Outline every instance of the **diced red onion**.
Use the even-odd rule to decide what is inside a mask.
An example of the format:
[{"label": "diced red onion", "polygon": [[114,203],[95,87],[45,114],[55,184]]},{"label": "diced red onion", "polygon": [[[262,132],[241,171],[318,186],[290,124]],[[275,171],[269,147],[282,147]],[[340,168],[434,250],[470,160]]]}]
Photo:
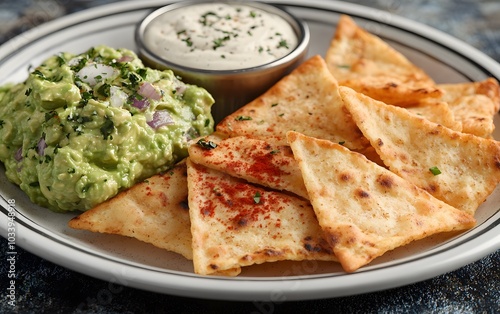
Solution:
[{"label": "diced red onion", "polygon": [[155,88],[151,83],[145,82],[140,87],[138,91],[138,94],[146,98],[155,100],[159,100],[161,97],[161,95]]},{"label": "diced red onion", "polygon": [[37,145],[37,152],[39,156],[44,156],[44,151],[47,146],[46,142],[44,138],[45,137],[41,137],[38,142]]},{"label": "diced red onion", "polygon": [[184,85],[180,85],[175,88],[176,92],[176,94],[180,94],[182,95],[187,88],[187,86],[183,84]]},{"label": "diced red onion", "polygon": [[20,147],[16,152],[14,157],[17,162],[21,161],[23,159],[22,154],[22,147]]},{"label": "diced red onion", "polygon": [[143,109],[147,108],[149,105],[149,101],[146,99],[139,100],[134,98],[133,101],[132,106],[136,107],[137,108],[142,110]]},{"label": "diced red onion", "polygon": [[125,55],[123,56],[116,61],[120,62],[129,62],[133,60],[134,58],[131,56]]},{"label": "diced red onion", "polygon": [[170,125],[174,123],[174,121],[172,117],[168,111],[164,110],[161,110],[154,112],[152,119],[153,120],[147,121],[148,125],[154,129],[157,129],[162,126],[166,125]]}]

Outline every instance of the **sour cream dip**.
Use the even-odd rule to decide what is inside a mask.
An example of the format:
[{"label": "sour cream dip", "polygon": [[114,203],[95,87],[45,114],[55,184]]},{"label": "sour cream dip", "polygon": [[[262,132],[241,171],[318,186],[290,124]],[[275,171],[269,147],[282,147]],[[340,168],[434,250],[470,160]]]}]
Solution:
[{"label": "sour cream dip", "polygon": [[283,17],[243,3],[229,3],[200,3],[174,9],[157,16],[146,27],[143,34],[143,41],[150,51],[158,56],[171,62],[188,67],[209,70],[234,70],[254,67],[269,63],[285,56],[295,49],[298,44],[298,38],[292,26]]}]

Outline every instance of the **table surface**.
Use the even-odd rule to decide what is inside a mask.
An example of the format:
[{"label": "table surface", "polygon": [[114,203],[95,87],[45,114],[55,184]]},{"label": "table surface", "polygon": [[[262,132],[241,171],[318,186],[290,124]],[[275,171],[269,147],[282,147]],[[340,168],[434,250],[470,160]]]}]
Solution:
[{"label": "table surface", "polygon": [[[319,300],[278,303],[236,302],[196,299],[159,294],[123,286],[116,287],[110,292],[109,283],[67,269],[40,258],[22,249],[17,247],[16,282],[17,308],[11,308],[6,302],[7,276],[2,275],[2,297],[0,301],[0,313],[18,312],[23,313],[45,312],[52,313],[159,313],[167,312],[184,313],[202,312],[207,313],[287,313],[291,311],[309,313],[370,313],[374,312],[407,313],[439,312],[456,313],[500,313],[500,250],[462,268],[425,281],[389,290],[353,296]],[[500,1],[496,0],[356,0],[351,2],[379,9],[417,21],[448,33],[477,48],[500,63]],[[54,0],[20,0],[16,1],[0,0],[0,44],[33,27],[62,16],[93,7],[117,1],[113,0],[78,0],[74,1]],[[3,261],[0,265],[0,274],[7,274],[9,264]],[[1,252],[7,252],[7,241],[1,241]]]}]

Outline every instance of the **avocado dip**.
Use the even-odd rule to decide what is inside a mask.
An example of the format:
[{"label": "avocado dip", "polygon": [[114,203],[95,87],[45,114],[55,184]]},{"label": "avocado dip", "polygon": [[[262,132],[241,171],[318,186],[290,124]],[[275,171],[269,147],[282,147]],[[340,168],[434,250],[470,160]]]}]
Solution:
[{"label": "avocado dip", "polygon": [[184,83],[170,70],[161,71],[145,67],[135,53],[126,49],[115,49],[105,46],[96,46],[81,54],[61,53],[49,58],[31,72],[25,82],[0,87],[0,161],[4,163],[8,179],[19,185],[34,203],[58,212],[87,210],[112,197],[122,190],[157,173],[165,171],[187,155],[187,142],[194,138],[212,133],[214,125],[210,110],[214,100],[205,89]]}]

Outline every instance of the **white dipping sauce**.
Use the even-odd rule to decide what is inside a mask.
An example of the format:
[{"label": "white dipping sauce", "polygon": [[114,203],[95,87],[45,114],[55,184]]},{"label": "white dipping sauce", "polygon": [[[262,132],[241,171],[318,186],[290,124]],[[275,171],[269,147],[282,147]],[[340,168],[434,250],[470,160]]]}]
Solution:
[{"label": "white dipping sauce", "polygon": [[289,23],[283,17],[243,4],[219,3],[202,3],[179,8],[166,12],[153,19],[144,32],[145,45],[155,54],[173,63],[195,68],[211,70],[233,70],[257,66],[271,62],[288,54],[297,46],[297,36]]}]

